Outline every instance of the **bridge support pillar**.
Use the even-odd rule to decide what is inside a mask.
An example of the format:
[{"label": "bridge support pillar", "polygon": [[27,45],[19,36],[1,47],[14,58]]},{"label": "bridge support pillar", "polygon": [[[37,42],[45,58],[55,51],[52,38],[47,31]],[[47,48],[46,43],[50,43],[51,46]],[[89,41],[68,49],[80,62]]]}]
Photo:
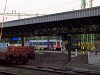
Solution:
[{"label": "bridge support pillar", "polygon": [[13,41],[11,36],[10,40],[10,44],[13,44]]},{"label": "bridge support pillar", "polygon": [[71,42],[72,38],[72,35],[70,34],[66,35],[68,36],[68,62],[72,61],[71,60],[71,50],[72,40]]},{"label": "bridge support pillar", "polygon": [[47,44],[48,42],[47,46],[48,48],[46,49],[50,50],[50,43],[49,45],[50,41],[49,37],[48,35]]},{"label": "bridge support pillar", "polygon": [[24,45],[24,37],[21,37],[22,45],[23,47]]}]

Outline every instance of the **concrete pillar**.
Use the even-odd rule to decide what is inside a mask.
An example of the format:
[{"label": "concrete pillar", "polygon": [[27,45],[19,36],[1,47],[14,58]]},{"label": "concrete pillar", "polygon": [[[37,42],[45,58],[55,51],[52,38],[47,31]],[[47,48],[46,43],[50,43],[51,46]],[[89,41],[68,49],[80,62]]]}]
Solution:
[{"label": "concrete pillar", "polygon": [[77,58],[78,53],[76,48],[75,51],[75,55]]},{"label": "concrete pillar", "polygon": [[21,37],[22,45],[23,47],[24,45],[24,37]]},{"label": "concrete pillar", "polygon": [[49,35],[48,38],[47,42],[48,44],[47,45],[49,51],[50,49],[50,47],[49,42],[50,44]]},{"label": "concrete pillar", "polygon": [[72,61],[71,60],[71,49],[72,41],[70,40],[72,40],[71,36],[72,38],[71,34],[66,35],[68,36],[68,62]]},{"label": "concrete pillar", "polygon": [[11,37],[10,40],[10,44],[13,44],[13,41]]}]

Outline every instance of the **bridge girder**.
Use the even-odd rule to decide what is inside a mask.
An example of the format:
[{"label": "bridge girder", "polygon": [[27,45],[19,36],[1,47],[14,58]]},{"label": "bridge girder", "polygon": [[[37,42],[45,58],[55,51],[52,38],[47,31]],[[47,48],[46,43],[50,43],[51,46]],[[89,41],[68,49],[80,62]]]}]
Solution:
[{"label": "bridge girder", "polygon": [[100,18],[98,15],[97,17],[93,17],[83,18],[74,19],[68,20],[58,21],[43,23],[38,24],[37,22],[37,24],[20,26],[7,27],[3,29],[3,37],[15,37],[19,36],[17,37],[26,36],[39,36],[52,35],[59,34],[57,35],[68,34],[70,33],[73,34],[90,33],[99,33],[100,31],[100,19],[98,18]]}]

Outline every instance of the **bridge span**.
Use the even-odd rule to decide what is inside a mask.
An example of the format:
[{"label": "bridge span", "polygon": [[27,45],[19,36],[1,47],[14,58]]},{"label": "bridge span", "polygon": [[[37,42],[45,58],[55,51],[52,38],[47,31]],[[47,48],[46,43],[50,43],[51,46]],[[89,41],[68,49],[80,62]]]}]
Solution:
[{"label": "bridge span", "polygon": [[[56,34],[60,35],[65,34],[73,34],[88,33],[99,33],[100,31],[100,6],[98,7],[96,7],[84,9],[72,11],[64,12],[53,14],[48,15],[40,16],[29,18],[17,20],[6,22],[4,24],[3,33],[3,37],[15,37],[34,36],[39,35],[37,36],[45,35],[49,35]],[[2,26],[0,22],[0,28],[1,30],[1,26]]]}]

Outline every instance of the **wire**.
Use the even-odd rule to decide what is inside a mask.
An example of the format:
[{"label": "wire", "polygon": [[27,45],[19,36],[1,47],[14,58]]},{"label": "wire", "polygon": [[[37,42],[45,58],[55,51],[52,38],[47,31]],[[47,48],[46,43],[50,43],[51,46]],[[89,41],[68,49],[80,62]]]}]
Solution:
[{"label": "wire", "polygon": [[[63,6],[59,5],[61,6],[55,6],[51,7],[47,8],[49,7],[45,8],[42,8],[34,10],[35,11],[38,11],[36,12],[41,11],[49,11],[50,10],[51,11],[53,9],[65,8],[64,7],[67,9],[66,7],[68,6],[73,7],[71,8],[75,9],[75,5],[74,7],[71,6],[74,4],[79,2],[79,0],[74,1],[76,2],[70,2],[70,3],[66,5],[67,4],[63,4]],[[34,11],[33,10],[31,8],[31,11],[29,9],[28,12],[30,12]],[[80,8],[80,5],[77,6]],[[26,12],[25,10],[24,12]]]},{"label": "wire", "polygon": [[[15,9],[18,8],[23,7],[23,3],[24,5],[25,6],[29,6],[30,4],[31,2],[32,4],[32,0],[28,1],[30,0],[27,0],[23,1],[19,2],[19,1],[15,4],[10,5],[11,7],[11,9]],[[34,2],[34,3],[38,3],[38,0],[37,0],[35,1]],[[14,7],[13,8],[13,6],[14,6]],[[26,8],[27,7],[25,7],[25,8]]]},{"label": "wire", "polygon": [[[60,7],[60,9],[66,8],[66,10],[69,11],[71,11],[65,7],[69,6],[67,5],[71,5],[70,6],[80,1],[78,0],[73,0],[75,1],[68,2],[66,6],[66,3],[63,3],[63,6],[60,2],[60,6],[59,3],[57,7],[54,5],[53,6],[48,8],[49,7],[45,8],[40,8],[35,10],[36,13],[39,11],[43,12],[48,11],[54,10],[54,11],[53,13],[59,13],[57,12],[59,11],[55,12],[55,10],[60,10],[59,9]],[[28,12],[33,12],[32,11],[32,8],[31,11],[28,9]],[[25,5],[25,8],[29,6]],[[25,4],[29,3],[27,2],[27,0]],[[37,5],[37,2],[35,2],[36,4],[34,5]],[[51,12],[47,14],[52,14]],[[73,8],[74,9],[76,6],[73,7]],[[63,12],[65,11],[60,11]],[[52,3],[54,4],[54,2]],[[26,12],[25,10],[24,12]],[[30,2],[31,2],[31,1],[30,0]],[[31,5],[31,4],[30,3],[30,5]],[[18,6],[18,5],[17,4],[17,6]],[[43,4],[43,6],[44,6],[44,5]],[[63,7],[64,8],[62,8],[62,7]],[[71,10],[72,10],[72,9],[71,8]],[[6,14],[6,13],[5,12],[5,14]]]},{"label": "wire", "polygon": [[[3,14],[2,22],[2,26],[0,36],[0,40],[2,37],[3,30],[4,24],[4,16]],[[4,14],[6,10],[7,0],[6,0],[5,5],[4,12]]]},{"label": "wire", "polygon": [[[38,8],[41,8],[41,6],[43,7],[44,6],[44,7],[47,6],[47,4],[42,4],[42,5],[40,4],[39,6],[38,3],[43,3],[43,1],[40,2],[36,2],[35,0],[34,4],[36,7],[33,7],[33,9],[35,8],[35,9],[37,10]],[[24,3],[24,5],[25,7],[23,7],[23,9],[29,8],[28,7],[32,7],[33,6],[33,1],[28,2]],[[70,1],[72,2],[64,3],[64,5],[70,5],[73,4],[79,1],[79,0]],[[22,10],[22,8],[21,8],[23,6],[23,4],[19,4],[14,7],[11,8],[16,8],[16,7]],[[54,5],[52,6],[53,9],[55,7],[57,8],[58,7],[57,4],[55,5],[55,4],[51,4]],[[32,10],[32,8],[28,9],[28,12],[29,10]],[[60,4],[60,6],[64,6]],[[47,10],[45,8],[42,9]],[[44,3],[46,3],[44,2]],[[37,8],[37,7],[39,7]],[[38,1],[38,0],[37,0]],[[45,0],[44,1],[45,1]],[[37,8],[37,9],[36,9]],[[47,9],[48,9],[48,8]],[[34,10],[33,11],[34,11]]]}]

